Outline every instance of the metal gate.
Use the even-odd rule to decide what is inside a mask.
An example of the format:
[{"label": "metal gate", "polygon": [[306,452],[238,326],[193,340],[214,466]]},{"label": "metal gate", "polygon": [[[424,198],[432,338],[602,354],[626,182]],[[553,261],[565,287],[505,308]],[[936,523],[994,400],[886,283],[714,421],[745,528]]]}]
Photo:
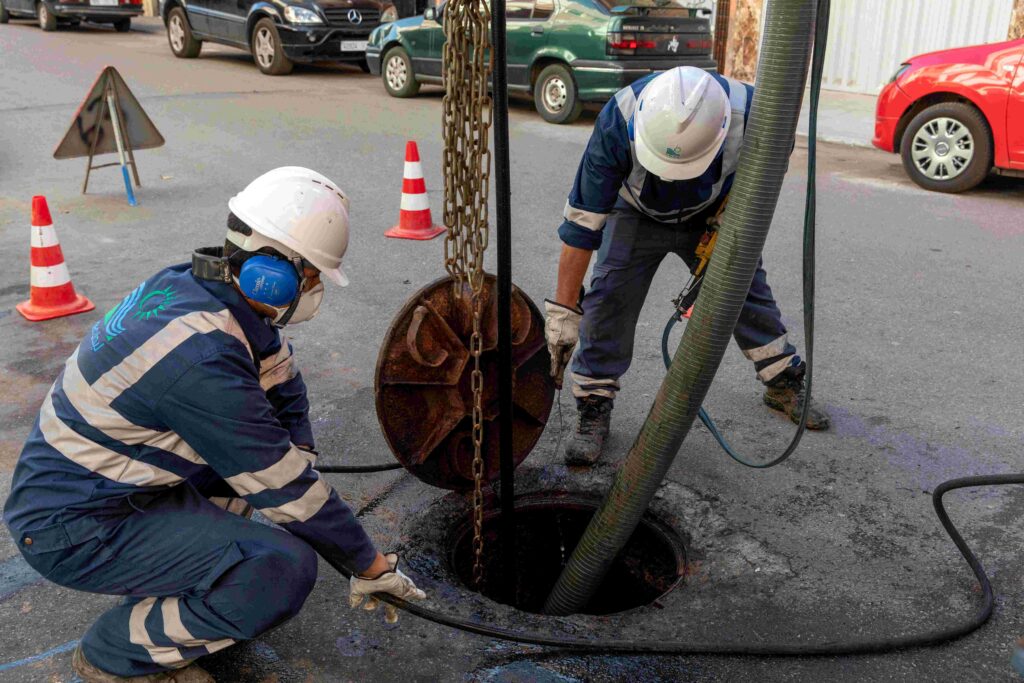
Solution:
[{"label": "metal gate", "polygon": [[886,83],[901,62],[914,55],[935,50],[1006,40],[1014,0],[832,0],[828,50],[822,86],[829,89],[874,94]]}]

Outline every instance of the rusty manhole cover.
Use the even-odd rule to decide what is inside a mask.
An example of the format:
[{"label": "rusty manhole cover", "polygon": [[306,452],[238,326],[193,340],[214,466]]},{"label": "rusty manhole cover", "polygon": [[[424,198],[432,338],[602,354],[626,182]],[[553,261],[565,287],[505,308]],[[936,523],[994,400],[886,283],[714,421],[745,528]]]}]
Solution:
[{"label": "rusty manhole cover", "polygon": [[[472,487],[472,394],[469,381],[473,365],[469,350],[472,322],[469,288],[446,276],[422,289],[405,304],[392,323],[378,358],[375,387],[377,413],[385,438],[399,461],[414,475],[430,485],[461,491]],[[516,466],[527,457],[542,433],[553,403],[554,386],[549,367],[541,313],[522,291],[513,286],[512,306],[513,376],[513,456]],[[481,367],[484,377],[483,397],[485,481],[493,481],[499,477],[498,443],[497,348],[497,327],[495,277],[487,274],[484,281],[483,348]]]}]

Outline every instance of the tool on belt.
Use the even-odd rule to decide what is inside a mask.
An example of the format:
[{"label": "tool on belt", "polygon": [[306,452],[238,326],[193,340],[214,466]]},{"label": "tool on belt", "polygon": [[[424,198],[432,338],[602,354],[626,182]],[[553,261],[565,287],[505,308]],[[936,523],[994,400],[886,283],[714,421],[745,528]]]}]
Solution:
[{"label": "tool on belt", "polygon": [[691,268],[691,276],[682,290],[673,301],[676,311],[676,317],[680,320],[684,317],[689,317],[689,312],[696,300],[699,293],[705,270],[717,240],[721,217],[728,202],[728,195],[721,203],[714,215],[709,217],[706,222],[708,227],[695,249],[697,260]]}]

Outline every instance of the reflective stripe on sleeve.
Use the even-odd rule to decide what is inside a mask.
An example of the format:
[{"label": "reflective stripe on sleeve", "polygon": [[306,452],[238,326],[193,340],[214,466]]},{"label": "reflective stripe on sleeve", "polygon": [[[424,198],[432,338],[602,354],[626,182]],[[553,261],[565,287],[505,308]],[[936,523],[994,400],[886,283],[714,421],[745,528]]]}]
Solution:
[{"label": "reflective stripe on sleeve", "polygon": [[258,509],[259,511],[272,521],[278,524],[283,524],[293,522],[305,522],[321,510],[328,500],[332,491],[331,487],[323,479],[317,479],[302,497],[286,504],[275,507]]},{"label": "reflective stripe on sleeve", "polygon": [[252,495],[269,489],[276,490],[282,488],[300,476],[310,464],[306,457],[297,448],[293,447],[286,452],[284,456],[273,465],[257,472],[245,472],[226,478],[225,481],[237,492],[241,495]]},{"label": "reflective stripe on sleeve", "polygon": [[563,217],[567,220],[579,226],[595,231],[602,230],[608,217],[608,213],[598,213],[572,207],[567,200],[563,213]]}]

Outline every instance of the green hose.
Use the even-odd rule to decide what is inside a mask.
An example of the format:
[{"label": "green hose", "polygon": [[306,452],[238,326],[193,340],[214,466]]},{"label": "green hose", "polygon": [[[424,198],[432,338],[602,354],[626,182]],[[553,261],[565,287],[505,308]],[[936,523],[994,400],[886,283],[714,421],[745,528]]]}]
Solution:
[{"label": "green hose", "polygon": [[816,0],[769,0],[762,51],[758,66],[756,87],[740,160],[718,240],[693,314],[647,418],[599,510],[595,514],[545,604],[545,614],[566,615],[579,612],[591,599],[618,554],[628,541],[673,462],[701,406],[731,338],[767,236],[793,146],[810,57]]}]

